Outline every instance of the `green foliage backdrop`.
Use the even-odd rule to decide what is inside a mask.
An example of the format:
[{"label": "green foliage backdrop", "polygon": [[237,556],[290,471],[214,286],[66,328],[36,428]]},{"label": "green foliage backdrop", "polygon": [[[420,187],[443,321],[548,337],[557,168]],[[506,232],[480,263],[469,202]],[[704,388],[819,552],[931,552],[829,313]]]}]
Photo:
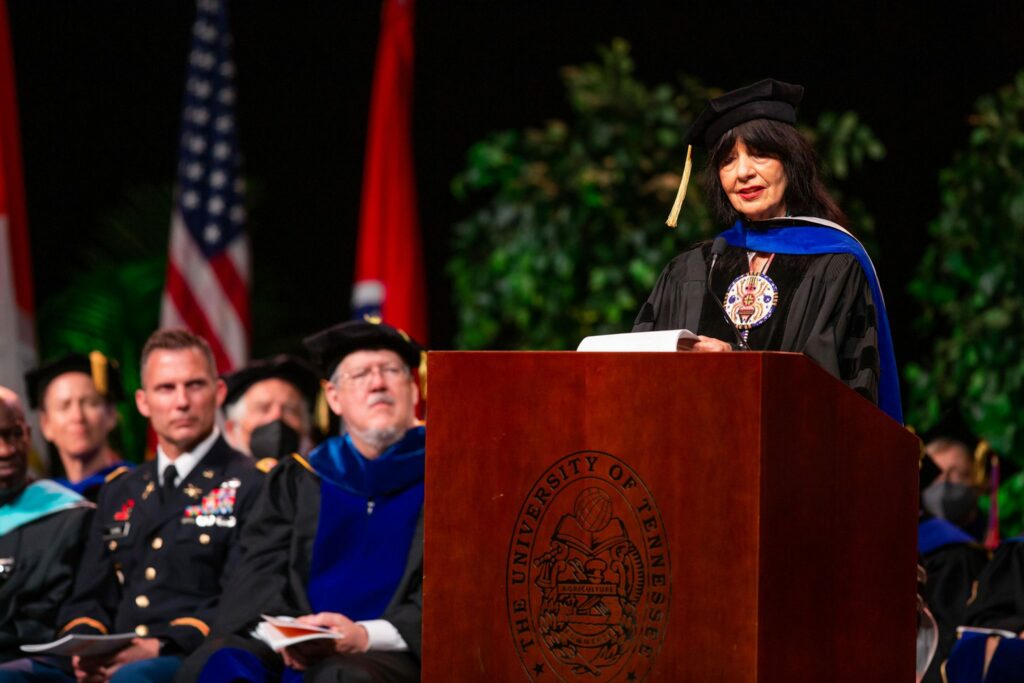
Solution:
[{"label": "green foliage backdrop", "polygon": [[98,228],[91,246],[78,255],[79,269],[70,276],[68,286],[41,304],[37,319],[42,359],[48,360],[72,351],[86,352],[95,348],[120,361],[127,399],[119,405],[120,429],[113,434],[114,446],[127,459],[140,460],[145,448],[146,423],[136,410],[133,395],[139,381],[138,363],[142,345],[158,324],[159,306],[164,280],[172,191],[170,186],[137,188],[127,193],[124,202],[109,214]]},{"label": "green foliage backdrop", "polygon": [[[499,132],[471,146],[465,169],[453,181],[453,192],[473,208],[469,216],[454,228],[453,255],[448,264],[457,310],[457,348],[569,349],[586,335],[626,331],[665,264],[685,247],[726,227],[715,225],[699,192],[699,171],[694,174],[677,230],[668,230],[663,223],[676,193],[685,154],[682,136],[708,98],[719,92],[686,75],[676,84],[644,85],[636,77],[628,43],[620,39],[598,49],[600,62],[567,67],[561,71],[573,115],[569,121],[552,120],[540,127]],[[821,153],[825,177],[833,189],[866,161],[884,157],[884,147],[854,113],[825,113],[807,133]],[[873,222],[861,203],[842,198],[859,236],[869,236]]]},{"label": "green foliage backdrop", "polygon": [[[971,133],[967,149],[955,155],[952,164],[940,175],[941,211],[930,227],[931,241],[910,288],[912,296],[920,303],[920,332],[931,344],[925,360],[906,368],[909,394],[909,420],[926,427],[936,421],[943,407],[959,404],[969,425],[1007,460],[1024,463],[1024,347],[1024,180],[1024,71],[1011,84],[979,100],[970,121]],[[1020,532],[1024,510],[1024,472],[1003,483],[999,510],[1009,533]]]}]

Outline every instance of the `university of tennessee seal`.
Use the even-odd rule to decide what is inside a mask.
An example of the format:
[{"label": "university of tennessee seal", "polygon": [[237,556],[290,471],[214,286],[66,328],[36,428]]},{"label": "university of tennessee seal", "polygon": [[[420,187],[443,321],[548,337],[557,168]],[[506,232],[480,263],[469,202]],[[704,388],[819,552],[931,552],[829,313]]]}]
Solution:
[{"label": "university of tennessee seal", "polygon": [[664,641],[671,595],[669,549],[660,513],[647,486],[627,464],[607,452],[583,451],[564,456],[548,468],[533,485],[517,516],[509,547],[506,584],[509,624],[516,649],[528,675],[535,681],[582,680],[599,682],[644,680]]}]

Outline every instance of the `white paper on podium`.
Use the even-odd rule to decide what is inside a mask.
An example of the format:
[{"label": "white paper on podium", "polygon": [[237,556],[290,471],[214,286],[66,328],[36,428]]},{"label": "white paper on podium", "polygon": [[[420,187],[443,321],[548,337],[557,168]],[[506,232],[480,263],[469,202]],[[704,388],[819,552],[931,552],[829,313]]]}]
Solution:
[{"label": "white paper on podium", "polygon": [[671,330],[590,336],[582,339],[576,351],[597,352],[673,352],[681,350],[689,350],[699,337],[686,329]]}]

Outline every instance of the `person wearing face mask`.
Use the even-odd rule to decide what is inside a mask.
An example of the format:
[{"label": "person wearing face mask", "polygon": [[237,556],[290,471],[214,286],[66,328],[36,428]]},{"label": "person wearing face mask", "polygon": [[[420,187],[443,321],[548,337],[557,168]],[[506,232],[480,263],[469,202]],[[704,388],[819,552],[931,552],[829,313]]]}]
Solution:
[{"label": "person wearing face mask", "polygon": [[725,225],[732,225],[713,243],[702,243],[680,254],[666,266],[636,318],[633,332],[686,328],[700,336],[693,351],[717,352],[741,349],[801,352],[902,423],[898,376],[881,290],[869,256],[845,226],[848,221],[819,178],[813,148],[796,128],[796,110],[805,92],[802,86],[767,79],[712,99],[687,132],[688,153],[683,178],[668,224],[675,226],[684,199],[691,168],[690,147],[703,146],[709,151],[702,198]]},{"label": "person wearing face mask", "polygon": [[[918,533],[919,561],[924,571],[925,579],[920,595],[934,617],[938,632],[935,655],[922,680],[926,683],[939,683],[943,680],[941,669],[957,640],[957,628],[964,623],[966,611],[976,588],[976,583],[988,560],[988,553],[976,539],[948,520],[934,516],[925,509],[922,501]],[[923,454],[920,472],[920,492],[925,493],[944,473],[928,454]]]},{"label": "person wearing face mask", "polygon": [[75,353],[64,356],[26,374],[25,378],[30,406],[39,410],[40,427],[43,435],[56,451],[64,474],[54,480],[94,502],[104,481],[120,468],[127,466],[109,444],[109,436],[116,427],[118,419],[115,403],[124,397],[118,362],[95,350],[87,354]]},{"label": "person wearing face mask", "polygon": [[244,368],[224,377],[227,392],[223,408],[225,438],[236,449],[257,459],[257,466],[265,472],[273,467],[280,458],[294,452],[305,453],[312,447],[310,409],[315,399],[319,384],[315,370],[301,359],[287,355],[279,355],[274,357],[252,362]]},{"label": "person wearing face mask", "polygon": [[997,523],[997,516],[987,517],[978,509],[979,494],[984,491],[991,455],[986,441],[978,439],[970,430],[959,411],[950,411],[945,414],[934,427],[923,434],[922,439],[927,455],[939,470],[939,474],[928,485],[921,488],[922,505],[925,511],[934,518],[946,520],[964,531],[978,542],[986,542],[993,550],[997,541],[985,539],[991,527]]},{"label": "person wearing face mask", "polygon": [[[226,681],[418,681],[422,614],[422,519],[425,429],[416,417],[422,349],[404,333],[383,323],[352,321],[331,327],[305,340],[320,369],[328,406],[343,422],[346,435],[329,438],[306,457],[294,454],[272,469],[242,538],[242,561],[224,593],[209,641],[186,662],[179,679],[202,683]],[[296,617],[300,622],[330,629],[338,638],[295,644],[276,652],[253,634],[263,615]]]}]

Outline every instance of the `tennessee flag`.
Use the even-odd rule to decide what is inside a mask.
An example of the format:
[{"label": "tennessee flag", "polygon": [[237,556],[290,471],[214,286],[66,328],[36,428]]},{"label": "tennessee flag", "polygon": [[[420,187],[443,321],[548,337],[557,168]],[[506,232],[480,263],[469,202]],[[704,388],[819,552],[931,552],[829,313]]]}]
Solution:
[{"label": "tennessee flag", "polygon": [[417,205],[411,135],[414,46],[414,0],[384,0],[371,101],[352,307],[355,317],[376,316],[393,326],[403,329],[421,344],[427,344],[425,279]]}]

